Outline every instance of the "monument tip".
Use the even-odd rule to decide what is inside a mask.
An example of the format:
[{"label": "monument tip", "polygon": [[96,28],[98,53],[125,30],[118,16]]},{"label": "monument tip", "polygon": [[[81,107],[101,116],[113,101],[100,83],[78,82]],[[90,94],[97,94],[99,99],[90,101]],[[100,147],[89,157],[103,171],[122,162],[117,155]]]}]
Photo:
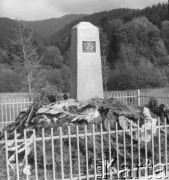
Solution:
[{"label": "monument tip", "polygon": [[93,28],[91,29],[96,28],[98,28],[92,24],[93,23],[83,21],[81,22],[76,25],[72,27],[72,29],[76,28],[80,29],[78,28],[82,29],[85,28],[83,29]]}]

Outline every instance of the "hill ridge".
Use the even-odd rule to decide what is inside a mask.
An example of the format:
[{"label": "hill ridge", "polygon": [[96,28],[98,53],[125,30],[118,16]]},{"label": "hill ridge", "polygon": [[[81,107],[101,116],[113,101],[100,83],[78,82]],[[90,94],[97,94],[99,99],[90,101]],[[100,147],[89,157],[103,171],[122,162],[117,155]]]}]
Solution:
[{"label": "hill ridge", "polygon": [[42,37],[45,38],[47,38],[58,32],[61,29],[67,24],[68,24],[75,20],[84,16],[86,15],[84,14],[68,14],[70,15],[65,15],[59,18],[53,18],[41,20],[31,21],[26,21],[22,20],[21,23],[26,27],[33,30],[34,31]]}]

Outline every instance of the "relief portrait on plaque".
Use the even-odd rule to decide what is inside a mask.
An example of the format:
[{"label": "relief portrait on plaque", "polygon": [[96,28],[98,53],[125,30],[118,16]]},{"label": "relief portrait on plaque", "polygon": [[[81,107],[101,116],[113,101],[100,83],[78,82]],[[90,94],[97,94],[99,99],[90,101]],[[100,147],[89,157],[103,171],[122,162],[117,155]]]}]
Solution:
[{"label": "relief portrait on plaque", "polygon": [[96,51],[96,42],[94,41],[82,41],[82,48],[83,52],[91,53],[95,53]]}]

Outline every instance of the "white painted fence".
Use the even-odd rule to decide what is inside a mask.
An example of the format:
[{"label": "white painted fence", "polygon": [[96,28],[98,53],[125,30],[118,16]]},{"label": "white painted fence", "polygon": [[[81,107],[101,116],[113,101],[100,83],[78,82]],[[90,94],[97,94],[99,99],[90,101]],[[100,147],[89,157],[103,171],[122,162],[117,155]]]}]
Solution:
[{"label": "white painted fence", "polygon": [[[164,94],[150,93],[146,93],[139,91],[141,90],[138,90],[134,91],[112,92],[108,92],[104,94],[105,98],[115,98],[125,103],[129,104],[142,106],[146,104],[147,104],[151,97],[155,97],[161,105],[162,104],[169,104],[169,94]],[[21,99],[8,99],[0,100],[0,129],[11,122],[15,121],[16,118],[20,111],[28,106],[33,103],[27,98],[23,98]]]},{"label": "white painted fence", "polygon": [[109,92],[105,93],[105,97],[108,98],[115,98],[128,104],[133,104],[141,106],[143,106],[148,103],[151,97],[153,97],[157,99],[159,104],[169,104],[169,92],[168,94],[164,93],[166,94],[158,93],[152,93],[142,92],[141,90],[138,90],[134,91],[129,91],[117,92],[119,91],[115,92]]},{"label": "white painted fence", "polygon": [[114,98],[118,99],[118,100],[128,104],[136,104],[140,105],[140,90],[136,90],[138,91],[126,92],[127,91],[121,92],[112,92],[114,91],[110,92],[107,92],[104,94],[105,98]]},{"label": "white painted fence", "polygon": [[19,112],[27,107],[31,104],[33,103],[27,98],[23,98],[21,99],[4,99],[0,100],[0,129],[10,123],[14,121],[15,121],[16,117],[18,116]]}]

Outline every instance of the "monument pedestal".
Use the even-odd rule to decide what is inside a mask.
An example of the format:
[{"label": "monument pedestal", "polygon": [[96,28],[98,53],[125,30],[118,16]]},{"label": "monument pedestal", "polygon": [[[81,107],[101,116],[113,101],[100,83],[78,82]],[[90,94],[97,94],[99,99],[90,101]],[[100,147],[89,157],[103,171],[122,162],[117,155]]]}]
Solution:
[{"label": "monument pedestal", "polygon": [[71,71],[70,92],[70,98],[72,98],[80,100],[88,100],[92,98],[98,97],[99,98],[103,98],[103,89],[102,74],[101,59],[100,48],[99,31],[97,27],[88,22],[81,22],[72,28],[71,39]]}]

